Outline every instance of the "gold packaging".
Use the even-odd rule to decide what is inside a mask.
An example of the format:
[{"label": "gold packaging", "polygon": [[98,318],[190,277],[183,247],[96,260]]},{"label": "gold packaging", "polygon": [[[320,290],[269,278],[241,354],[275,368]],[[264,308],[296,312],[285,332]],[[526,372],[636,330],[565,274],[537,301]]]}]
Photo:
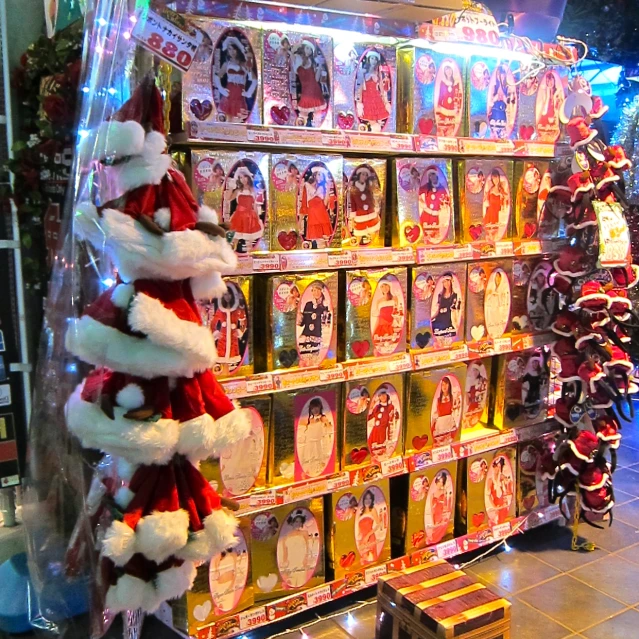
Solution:
[{"label": "gold packaging", "polygon": [[391,555],[390,514],[390,503],[389,480],[385,479],[361,486],[347,489],[326,496],[327,540],[327,548],[328,564],[332,572],[333,579],[340,579],[346,575],[389,560]]},{"label": "gold packaging", "polygon": [[467,362],[464,404],[464,412],[462,425],[464,432],[489,425],[492,369],[492,358],[485,358]]},{"label": "gold packaging", "polygon": [[556,290],[549,284],[549,277],[553,271],[552,262],[539,257],[515,258],[512,264],[512,273],[513,287],[512,291],[511,330],[512,335],[523,333],[529,334],[538,333],[549,329],[558,310],[559,299]]},{"label": "gold packaging", "polygon": [[340,248],[342,243],[343,163],[343,156],[327,155],[272,154],[271,159],[271,236],[270,240],[271,250],[280,250]]},{"label": "gold packaging", "polygon": [[221,222],[229,226],[228,234],[231,244],[238,254],[268,250],[270,234],[269,177],[269,154],[256,152],[208,150],[210,151],[192,151],[192,187],[199,203],[208,206],[218,213]]},{"label": "gold packaging", "polygon": [[346,271],[345,320],[344,324],[345,346],[345,359],[357,359],[372,356],[386,356],[406,351],[407,297],[407,269],[402,267],[394,268]]},{"label": "gold packaging", "polygon": [[512,187],[513,179],[513,162],[508,160],[479,158],[462,160],[458,165],[458,179],[461,216],[461,235],[464,242],[492,243],[512,238],[511,222],[513,203]]},{"label": "gold packaging", "polygon": [[446,367],[413,372],[409,375],[408,384],[405,453],[410,454],[451,443],[460,440],[463,410],[463,398],[465,386],[466,364],[458,363]]},{"label": "gold packaging", "polygon": [[218,458],[212,458],[201,462],[200,469],[205,478],[211,483],[220,494],[228,498],[238,497],[265,487],[269,446],[269,433],[271,421],[271,396],[259,396],[239,400],[242,408],[247,409],[250,416],[251,430],[248,436],[235,444],[229,446],[221,451]]},{"label": "gold packaging", "polygon": [[325,579],[324,560],[324,533],[323,502],[322,498],[315,498],[281,506],[249,516],[251,532],[252,575],[255,601],[259,602],[279,598],[323,583]]},{"label": "gold packaging", "polygon": [[512,288],[511,284],[512,270],[512,259],[503,259],[499,261],[483,261],[468,264],[468,286],[466,304],[466,341],[473,352],[483,352],[489,349],[494,340],[508,336],[511,328],[511,316]]},{"label": "gold packaging", "polygon": [[227,549],[216,555],[208,562],[201,564],[198,568],[194,583],[184,596],[171,604],[174,628],[192,636],[197,636],[199,632],[217,620],[249,608],[254,604],[254,588],[251,573],[251,536],[250,519],[241,517],[236,535],[238,542],[233,548]]},{"label": "gold packaging", "polygon": [[466,66],[466,60],[463,56],[447,55],[435,50],[407,45],[398,49],[398,132],[443,137],[454,137],[466,135],[465,100],[465,88],[464,77]]},{"label": "gold packaging", "polygon": [[260,301],[256,308],[271,309],[270,317],[255,327],[259,332],[259,343],[264,345],[260,362],[260,370],[269,370],[317,367],[325,368],[334,366],[337,360],[337,335],[336,324],[338,317],[338,272],[319,272],[304,274],[286,274],[270,276],[261,282]]},{"label": "gold packaging", "polygon": [[192,22],[206,34],[205,42],[200,46],[188,71],[184,74],[182,82],[182,104],[184,125],[190,137],[214,139],[215,124],[260,124],[262,120],[262,79],[261,30],[236,22],[205,18],[194,18]]},{"label": "gold packaging", "polygon": [[209,327],[214,336],[217,352],[217,359],[213,367],[213,371],[217,379],[249,375],[254,372],[253,349],[253,320],[254,316],[253,295],[253,276],[224,277],[228,292],[210,302],[198,302],[203,325]]},{"label": "gold packaging", "polygon": [[440,246],[453,244],[455,240],[455,201],[453,183],[452,164],[450,160],[415,157],[399,158],[394,161],[395,187],[397,207],[397,214],[394,218],[392,234],[394,247],[417,246]]},{"label": "gold packaging", "polygon": [[408,479],[408,501],[406,530],[404,554],[409,554],[415,551],[454,538],[455,510],[455,496],[457,477],[457,462],[452,462],[431,466],[422,471],[410,473]]},{"label": "gold packaging", "polygon": [[462,346],[465,340],[466,270],[466,263],[454,263],[443,265],[429,265],[419,266],[411,268],[410,337],[410,351],[435,351],[445,349],[454,349]]},{"label": "gold packaging", "polygon": [[496,394],[493,424],[500,429],[505,429],[524,426],[545,421],[548,415],[549,383],[549,371],[547,359],[541,347],[525,351],[505,354],[499,356],[496,379]]},{"label": "gold packaging", "polygon": [[338,446],[341,424],[341,387],[338,383],[311,389],[278,393],[273,395],[273,411],[272,432],[269,459],[269,484],[274,485],[290,484],[297,481],[330,475],[339,470]]},{"label": "gold packaging", "polygon": [[513,236],[518,239],[528,239],[537,238],[539,234],[542,211],[551,185],[549,168],[551,163],[546,160],[514,161],[514,184],[516,191],[515,209],[513,231]]},{"label": "gold packaging", "polygon": [[550,433],[536,439],[518,444],[518,481],[517,486],[518,516],[528,515],[532,512],[549,506],[548,471],[553,469],[548,467],[549,461],[552,466],[552,456],[554,452],[556,443],[556,433]]},{"label": "gold packaging", "polygon": [[342,245],[347,248],[372,247],[384,247],[386,218],[385,214],[386,202],[386,171],[387,163],[385,159],[366,159],[344,158],[343,165],[344,199],[342,210],[344,215],[342,226]]},{"label": "gold packaging", "polygon": [[364,380],[353,380],[344,385],[344,404],[343,415],[344,423],[341,464],[342,470],[358,468],[373,463],[379,464],[394,457],[400,457],[403,453],[404,381],[402,373]]},{"label": "gold packaging", "polygon": [[499,449],[478,454],[460,461],[460,471],[458,477],[458,489],[456,535],[465,535],[504,524],[514,518],[516,514],[517,451],[515,447],[505,447]]}]

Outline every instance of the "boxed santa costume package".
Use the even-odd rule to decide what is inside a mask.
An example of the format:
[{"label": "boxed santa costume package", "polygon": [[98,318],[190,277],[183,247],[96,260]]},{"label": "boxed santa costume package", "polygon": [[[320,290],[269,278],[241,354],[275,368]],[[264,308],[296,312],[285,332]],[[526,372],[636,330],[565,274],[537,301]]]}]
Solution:
[{"label": "boxed santa costume package", "polygon": [[395,114],[396,108],[397,75],[396,70],[396,50],[394,45],[385,43],[383,38],[374,39],[369,37],[365,40],[352,33],[347,33],[341,38],[335,37],[333,57],[334,129],[394,133],[396,128]]},{"label": "boxed santa costume package", "polygon": [[350,248],[384,246],[386,230],[386,190],[387,182],[386,159],[343,158],[343,167],[344,191],[342,234],[342,246]]},{"label": "boxed santa costume package", "polygon": [[394,247],[415,246],[436,246],[453,244],[455,240],[455,202],[452,173],[452,164],[450,160],[414,157],[410,158],[399,158],[394,161],[396,184],[397,211],[392,232]]},{"label": "boxed santa costume package", "polygon": [[539,257],[515,258],[512,262],[512,294],[511,331],[513,335],[520,333],[533,334],[548,330],[558,310],[559,296],[557,292],[550,284],[550,278],[553,268],[552,261]]},{"label": "boxed santa costume package", "polygon": [[410,350],[415,351],[432,351],[458,348],[463,345],[465,338],[466,271],[466,263],[453,263],[444,265],[429,265],[419,266],[411,268],[410,325]]},{"label": "boxed santa costume package", "polygon": [[512,161],[495,159],[466,159],[458,162],[458,181],[461,216],[460,221],[463,242],[492,243],[511,238],[512,189],[513,167]]},{"label": "boxed santa costume package", "polygon": [[254,317],[253,294],[253,276],[237,276],[223,278],[227,288],[222,295],[210,301],[198,303],[203,325],[209,328],[213,336],[217,353],[217,359],[213,367],[213,371],[219,379],[237,376],[251,375],[254,371],[253,350]]},{"label": "boxed santa costume package", "polygon": [[269,370],[316,367],[326,368],[334,366],[337,360],[337,333],[336,326],[338,310],[338,273],[334,271],[303,274],[284,274],[270,276],[260,281],[258,308],[270,310],[264,321],[257,324],[259,339],[262,345],[260,364],[260,370]]},{"label": "boxed santa costume package", "polygon": [[264,125],[296,126],[320,129],[331,129],[333,125],[333,96],[331,79],[333,59],[333,40],[328,36],[313,36],[303,32],[268,28],[262,31]]},{"label": "boxed santa costume package", "polygon": [[193,151],[191,156],[192,162],[192,184],[196,196],[201,203],[217,211],[222,221],[227,225],[231,243],[238,254],[268,250],[270,239],[269,172],[269,154],[256,152],[232,151]]},{"label": "boxed santa costume package", "polygon": [[323,583],[325,578],[324,559],[324,523],[322,498],[315,498],[294,503],[264,511],[249,516],[251,533],[252,574],[255,601],[259,602],[282,597]]},{"label": "boxed santa costume package", "polygon": [[404,386],[404,374],[395,374],[363,380],[355,380],[344,383],[343,392],[343,418],[344,422],[342,448],[342,469],[350,469],[384,462],[394,457],[399,457],[403,454]]},{"label": "boxed santa costume package", "polygon": [[341,427],[341,386],[336,384],[326,386],[274,394],[272,432],[269,459],[269,483],[273,485],[281,485],[316,477],[327,476],[339,470],[338,445]]},{"label": "boxed santa costume package", "polygon": [[557,433],[550,433],[537,439],[526,442],[518,443],[518,475],[517,490],[518,516],[526,515],[530,513],[544,508],[550,505],[549,480],[555,471],[555,463],[553,459],[553,455],[556,445]]},{"label": "boxed santa costume package", "polygon": [[353,586],[358,583],[362,586],[365,581],[365,570],[370,566],[387,561],[391,556],[390,511],[390,501],[389,480],[385,479],[357,487],[350,488],[327,495],[326,499],[327,547],[328,566],[332,571],[333,579],[339,579],[349,574],[349,585]]},{"label": "boxed santa costume package", "polygon": [[272,154],[271,159],[271,251],[306,249],[340,248],[342,243],[343,167],[343,156],[329,155]]},{"label": "boxed santa costume package", "polygon": [[407,309],[407,269],[402,267],[394,268],[346,271],[344,278],[346,293],[344,297],[345,310],[344,319],[344,359],[356,359],[373,356],[386,356],[406,351]]},{"label": "boxed santa costume package", "polygon": [[398,64],[399,88],[398,101],[401,107],[398,111],[398,131],[402,132],[427,136],[450,137],[462,136],[466,134],[465,109],[465,92],[464,79],[466,60],[463,56],[449,55],[430,49],[411,46],[404,46],[398,49]]},{"label": "boxed santa costume package", "polygon": [[466,373],[464,403],[464,409],[462,427],[464,431],[469,431],[477,427],[484,427],[488,425],[490,420],[490,412],[491,386],[493,359],[489,358],[468,361]]},{"label": "boxed santa costume package", "polygon": [[426,450],[460,440],[463,409],[463,398],[465,385],[466,365],[460,362],[446,367],[413,372],[408,376],[407,413],[406,420],[405,453],[409,454]]},{"label": "boxed santa costume package", "polygon": [[466,341],[471,351],[480,353],[489,352],[494,346],[495,340],[509,335],[511,327],[511,310],[512,292],[511,282],[512,262],[509,258],[496,261],[489,261],[473,262],[468,264],[468,280],[466,306]]},{"label": "boxed santa costume package", "polygon": [[548,358],[542,347],[525,351],[500,355],[497,368],[495,409],[492,422],[495,426],[501,428],[510,428],[528,425],[545,421],[548,415],[549,387],[549,375]]},{"label": "boxed santa costume package", "polygon": [[[253,587],[251,572],[251,552],[250,548],[251,536],[250,520],[242,517],[237,533],[237,543],[215,555],[210,562],[199,565],[193,585],[182,598],[171,603],[173,624],[176,629],[194,636],[217,620],[245,610],[254,604]],[[235,620],[235,627],[239,627],[239,620]]]},{"label": "boxed santa costume package", "polygon": [[520,239],[529,239],[541,237],[540,228],[544,206],[551,186],[550,169],[550,162],[546,160],[527,160],[514,162],[514,177],[513,184],[516,192],[514,212],[513,237]]},{"label": "boxed santa costume package", "polygon": [[459,461],[457,512],[455,531],[456,536],[469,534],[495,527],[509,521],[516,516],[517,451],[515,447],[506,447],[478,454]]},{"label": "boxed santa costume package", "polygon": [[200,465],[200,469],[205,478],[216,486],[216,490],[224,496],[232,499],[265,487],[266,481],[271,421],[271,396],[257,396],[238,400],[248,413],[251,427],[249,434],[237,443],[228,446],[219,453],[219,457],[203,460]]},{"label": "boxed santa costume package", "polygon": [[206,33],[205,43],[200,46],[188,71],[184,74],[182,86],[183,118],[188,135],[193,138],[215,139],[215,125],[226,124],[260,124],[262,120],[262,58],[260,42],[261,30],[236,22],[198,18],[193,20],[194,24]]}]

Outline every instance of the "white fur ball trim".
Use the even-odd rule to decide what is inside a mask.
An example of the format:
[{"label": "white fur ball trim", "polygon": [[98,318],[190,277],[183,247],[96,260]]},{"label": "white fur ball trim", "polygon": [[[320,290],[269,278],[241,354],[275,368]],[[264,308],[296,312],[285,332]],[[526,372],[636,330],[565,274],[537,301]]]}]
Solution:
[{"label": "white fur ball trim", "polygon": [[212,512],[204,521],[204,527],[211,544],[211,549],[214,554],[236,545],[238,540],[235,535],[238,525],[238,521],[233,515],[221,508]]},{"label": "white fur ball trim", "polygon": [[207,222],[215,224],[219,224],[219,218],[217,212],[213,209],[205,205],[201,205],[198,211],[198,220],[203,222]]},{"label": "white fur ball trim", "polygon": [[116,491],[114,498],[115,503],[121,508],[126,508],[129,504],[135,495],[136,494],[127,487],[129,486],[123,486]]},{"label": "white fur ball trim", "polygon": [[197,570],[194,563],[186,560],[180,567],[173,567],[158,573],[155,582],[156,589],[160,602],[173,599],[180,597],[188,590],[192,587],[196,574]]},{"label": "white fur ball trim", "polygon": [[116,401],[119,406],[125,409],[130,410],[136,409],[144,406],[145,400],[143,389],[138,384],[130,383],[123,387],[116,395]]},{"label": "white fur ball trim", "polygon": [[171,218],[171,210],[167,207],[163,207],[154,212],[153,217],[154,220],[163,230],[168,231],[170,230]]},{"label": "white fur ball trim", "polygon": [[132,557],[136,551],[136,538],[135,533],[128,525],[121,521],[115,520],[107,530],[102,543],[102,554],[112,560],[116,566],[124,566]]},{"label": "white fur ball trim", "polygon": [[134,286],[130,284],[119,284],[114,289],[111,295],[111,299],[114,305],[122,309],[127,309],[135,292]]},{"label": "white fur ball trim", "polygon": [[131,480],[133,476],[139,465],[130,462],[121,457],[117,457],[117,469],[118,477],[122,480],[127,482]]},{"label": "white fur ball trim", "polygon": [[158,563],[162,562],[184,546],[188,542],[189,514],[184,510],[177,511],[155,512],[150,515],[141,518],[135,529],[136,535],[136,545],[137,551],[143,554],[147,558]]},{"label": "white fur ball trim", "polygon": [[115,585],[112,585],[107,592],[106,599],[106,607],[113,613],[117,613],[128,609],[132,610],[143,607],[146,597],[148,589],[154,589],[153,585],[138,578],[125,574],[120,577]]}]

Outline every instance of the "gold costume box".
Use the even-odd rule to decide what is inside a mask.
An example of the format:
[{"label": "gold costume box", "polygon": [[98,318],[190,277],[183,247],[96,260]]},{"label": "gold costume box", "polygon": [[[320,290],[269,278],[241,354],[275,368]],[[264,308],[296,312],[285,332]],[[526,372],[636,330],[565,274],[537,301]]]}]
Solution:
[{"label": "gold costume box", "polygon": [[492,370],[492,358],[485,358],[472,361],[467,363],[464,404],[464,410],[462,427],[465,432],[474,428],[488,425],[490,416],[490,397]]},{"label": "gold costume box", "polygon": [[520,239],[532,239],[540,236],[540,224],[543,208],[551,186],[549,167],[551,162],[542,160],[514,161],[514,179],[513,183],[516,190],[515,209],[513,231],[513,237]]},{"label": "gold costume box", "polygon": [[555,449],[557,437],[557,433],[550,433],[540,438],[526,442],[518,443],[518,457],[519,461],[518,470],[518,516],[527,515],[534,511],[548,507],[550,503],[550,499],[548,487],[549,477],[548,471],[553,472],[553,463],[552,456]]},{"label": "gold costume box", "polygon": [[541,257],[531,257],[529,258],[515,258],[512,263],[512,277],[513,285],[512,296],[511,329],[512,334],[524,333],[528,334],[541,332],[549,329],[558,310],[559,298],[558,294],[548,281],[553,270],[552,262]]}]

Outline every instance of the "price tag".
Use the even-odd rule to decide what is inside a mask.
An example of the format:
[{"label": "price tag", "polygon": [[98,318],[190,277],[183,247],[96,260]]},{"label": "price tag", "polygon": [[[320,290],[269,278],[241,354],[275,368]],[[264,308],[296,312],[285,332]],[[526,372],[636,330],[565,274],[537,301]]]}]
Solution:
[{"label": "price tag", "polygon": [[350,139],[344,132],[337,131],[339,132],[323,133],[322,136],[322,146],[334,148],[348,148]]},{"label": "price tag", "polygon": [[438,447],[432,449],[432,455],[433,463],[435,464],[447,462],[453,460],[453,453],[452,449],[450,445],[447,445]]},{"label": "price tag", "polygon": [[306,594],[307,605],[309,608],[317,606],[329,602],[332,598],[331,589],[330,585],[326,585],[319,588],[309,590]]},{"label": "price tag", "polygon": [[265,624],[267,620],[265,608],[261,607],[262,608],[248,610],[239,614],[239,622],[241,630],[248,630],[256,627]]},{"label": "price tag", "polygon": [[149,8],[146,20],[138,20],[131,34],[142,46],[163,59],[173,66],[186,72],[189,68],[203,37],[202,32],[196,29],[180,15],[167,9],[161,9],[160,13]]},{"label": "price tag", "polygon": [[347,378],[344,370],[339,364],[331,369],[319,370],[319,378],[320,382],[325,383],[343,381]]},{"label": "price tag", "polygon": [[468,359],[468,346],[464,344],[461,347],[452,349],[449,353],[451,362],[462,361]]},{"label": "price tag", "polygon": [[455,259],[456,255],[454,247],[435,248],[417,247],[417,263],[422,264],[436,263],[444,261],[445,262]]},{"label": "price tag", "polygon": [[406,353],[401,355],[402,356],[392,360],[389,363],[389,370],[392,372],[402,372],[412,370],[412,362],[410,354]]},{"label": "price tag", "polygon": [[507,521],[506,523],[500,524],[493,527],[492,530],[494,540],[498,540],[502,539],[510,534],[511,530],[511,523]]},{"label": "price tag", "polygon": [[270,391],[274,388],[272,377],[267,374],[264,375],[254,376],[246,378],[246,391],[250,394],[257,394]]},{"label": "price tag", "polygon": [[381,467],[383,476],[386,477],[404,473],[405,469],[404,461],[402,457],[393,457],[395,458],[388,459],[381,462]]},{"label": "price tag", "polygon": [[434,351],[436,352],[416,353],[414,356],[414,365],[415,369],[423,369],[445,364],[450,363],[450,356],[448,351]]},{"label": "price tag", "polygon": [[458,153],[458,140],[455,138],[437,137],[437,147],[440,152],[449,153]]},{"label": "price tag", "polygon": [[454,539],[449,541],[441,543],[436,546],[436,551],[439,559],[448,559],[458,554],[458,550],[457,541]]},{"label": "price tag", "polygon": [[501,433],[499,437],[500,441],[500,446],[510,445],[518,442],[518,435],[516,431],[512,430]]},{"label": "price tag", "polygon": [[381,566],[376,566],[365,569],[364,574],[364,580],[367,585],[376,584],[379,578],[387,573],[387,569],[386,565],[379,565]]},{"label": "price tag", "polygon": [[327,480],[327,488],[330,493],[349,487],[351,484],[350,480],[350,476],[348,472],[345,472],[335,477],[332,477]]},{"label": "price tag", "polygon": [[414,150],[413,145],[413,140],[411,136],[391,136],[390,139],[390,146],[392,150],[399,151],[407,151],[411,152]]},{"label": "price tag", "polygon": [[526,142],[526,156],[545,157],[554,157],[555,151],[553,144],[546,144],[542,143]]},{"label": "price tag", "polygon": [[393,249],[392,254],[392,262],[398,264],[411,264],[415,262],[415,256],[412,247],[405,247],[401,249]]},{"label": "price tag", "polygon": [[273,128],[261,127],[248,127],[246,133],[248,142],[274,144],[278,141],[277,133]]},{"label": "price tag", "polygon": [[351,251],[346,250],[340,252],[328,254],[328,266],[331,268],[347,268],[356,266],[356,258],[355,254]]},{"label": "price tag", "polygon": [[253,268],[254,272],[271,272],[280,270],[280,258],[278,254],[271,254],[267,255],[253,256]]},{"label": "price tag", "polygon": [[514,247],[512,241],[501,241],[495,243],[495,256],[512,256],[514,253]]},{"label": "price tag", "polygon": [[251,508],[258,508],[275,505],[277,504],[277,495],[276,491],[272,490],[267,492],[252,494],[249,498],[249,504]]},{"label": "price tag", "polygon": [[456,260],[460,260],[473,259],[475,256],[475,251],[472,245],[466,245],[465,246],[459,247],[455,249],[455,254],[454,256]]},{"label": "price tag", "polygon": [[512,349],[512,343],[511,338],[507,337],[502,338],[498,338],[494,340],[494,350],[495,354],[506,353],[510,352]]},{"label": "price tag", "polygon": [[543,251],[542,246],[542,242],[539,240],[522,240],[515,248],[515,254],[524,256],[541,254]]}]

